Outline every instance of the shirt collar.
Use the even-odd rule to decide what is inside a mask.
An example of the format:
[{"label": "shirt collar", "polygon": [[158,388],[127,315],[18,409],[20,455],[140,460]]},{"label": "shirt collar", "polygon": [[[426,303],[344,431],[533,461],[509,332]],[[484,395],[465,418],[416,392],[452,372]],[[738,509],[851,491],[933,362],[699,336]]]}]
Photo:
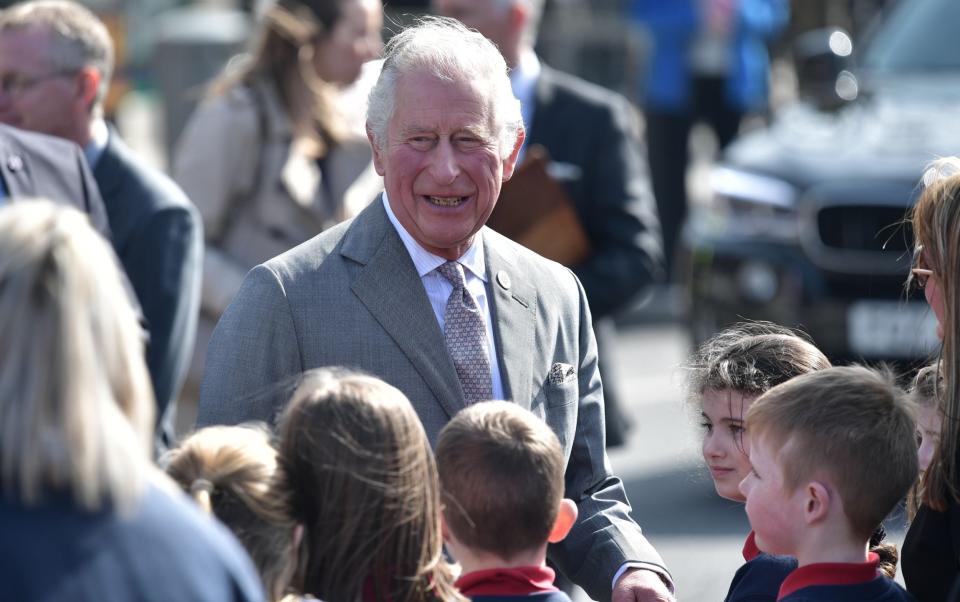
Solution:
[{"label": "shirt collar", "polygon": [[463,575],[454,583],[463,595],[469,598],[476,596],[521,596],[545,592],[559,591],[553,584],[555,577],[555,571],[545,566],[524,566],[526,567],[503,568],[475,571]]},{"label": "shirt collar", "polygon": [[747,537],[742,550],[742,554],[745,561],[750,561],[757,557],[761,552],[756,543],[755,536],[755,532],[751,531]]},{"label": "shirt collar", "polygon": [[[397,232],[415,265],[419,276],[424,277],[448,260],[428,251],[413,238],[400,222],[392,210],[385,190],[382,195],[382,201],[389,220]],[[473,242],[467,251],[456,261],[475,276],[485,282],[487,281],[483,244],[482,229],[474,237]]]},{"label": "shirt collar", "polygon": [[102,118],[96,118],[91,125],[91,140],[84,146],[83,150],[87,163],[91,170],[95,168],[106,148],[109,138],[109,129],[105,122]]},{"label": "shirt collar", "polygon": [[777,599],[779,600],[801,589],[812,586],[835,585],[853,585],[869,582],[878,576],[879,555],[870,551],[867,561],[863,563],[821,563],[802,566],[790,573],[782,583]]}]

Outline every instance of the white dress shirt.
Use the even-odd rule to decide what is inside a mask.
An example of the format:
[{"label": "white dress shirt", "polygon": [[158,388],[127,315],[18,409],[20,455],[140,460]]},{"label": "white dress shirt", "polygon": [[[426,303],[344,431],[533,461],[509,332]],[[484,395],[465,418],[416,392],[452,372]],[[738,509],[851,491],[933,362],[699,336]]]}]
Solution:
[{"label": "white dress shirt", "polygon": [[[448,261],[426,250],[406,231],[393,212],[388,199],[386,191],[383,191],[382,199],[388,218],[400,237],[411,258],[420,277],[441,330],[444,331],[446,305],[453,288],[452,284],[435,269]],[[477,303],[484,320],[488,343],[492,385],[492,394],[494,399],[504,399],[504,389],[498,362],[490,309],[486,287],[487,278],[482,236],[479,232],[470,247],[457,261],[464,269],[466,287]]]}]

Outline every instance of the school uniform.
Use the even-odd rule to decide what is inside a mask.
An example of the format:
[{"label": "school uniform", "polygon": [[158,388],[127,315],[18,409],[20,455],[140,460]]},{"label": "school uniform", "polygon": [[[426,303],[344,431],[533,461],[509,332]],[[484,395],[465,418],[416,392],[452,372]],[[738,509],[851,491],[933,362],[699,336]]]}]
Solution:
[{"label": "school uniform", "polygon": [[512,568],[500,568],[466,573],[457,580],[455,584],[462,594],[475,602],[571,602],[568,596],[554,586],[555,572],[544,565]]},{"label": "school uniform", "polygon": [[867,563],[822,563],[807,565],[797,569],[787,576],[780,588],[778,602],[915,602],[916,599],[894,581],[878,573],[879,557],[874,553],[870,553]]},{"label": "school uniform", "polygon": [[784,579],[798,567],[797,560],[791,557],[767,554],[760,551],[755,540],[755,534],[752,530],[747,538],[742,551],[743,556],[746,563],[738,569],[732,581],[724,602],[775,602]]}]

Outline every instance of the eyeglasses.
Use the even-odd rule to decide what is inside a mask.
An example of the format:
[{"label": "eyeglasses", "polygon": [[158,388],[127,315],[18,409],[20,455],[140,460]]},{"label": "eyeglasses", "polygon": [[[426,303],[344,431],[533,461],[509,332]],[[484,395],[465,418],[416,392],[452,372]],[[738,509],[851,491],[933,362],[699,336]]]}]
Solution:
[{"label": "eyeglasses", "polygon": [[912,268],[911,271],[914,282],[918,288],[922,289],[926,287],[929,278],[934,275],[934,270],[923,268]]},{"label": "eyeglasses", "polygon": [[17,73],[10,73],[0,76],[0,92],[6,95],[15,96],[47,80],[75,75],[76,70],[61,70],[45,74],[39,75],[28,75]]},{"label": "eyeglasses", "polygon": [[916,286],[921,289],[925,288],[930,277],[935,275],[934,270],[924,267],[928,265],[922,246],[919,246],[915,254],[915,260],[914,264],[916,267],[911,268],[912,279]]}]

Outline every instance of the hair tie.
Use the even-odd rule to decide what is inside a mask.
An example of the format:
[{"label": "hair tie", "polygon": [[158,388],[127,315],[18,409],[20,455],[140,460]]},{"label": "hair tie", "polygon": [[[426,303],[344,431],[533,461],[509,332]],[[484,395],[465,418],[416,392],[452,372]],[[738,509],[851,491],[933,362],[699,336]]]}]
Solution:
[{"label": "hair tie", "polygon": [[212,495],[215,489],[215,487],[213,483],[207,479],[203,478],[198,478],[193,481],[190,487],[190,493],[195,496],[200,490]]},{"label": "hair tie", "polygon": [[886,533],[884,527],[880,524],[871,536],[869,544],[871,548],[875,547],[879,545],[883,542],[886,537]]}]

